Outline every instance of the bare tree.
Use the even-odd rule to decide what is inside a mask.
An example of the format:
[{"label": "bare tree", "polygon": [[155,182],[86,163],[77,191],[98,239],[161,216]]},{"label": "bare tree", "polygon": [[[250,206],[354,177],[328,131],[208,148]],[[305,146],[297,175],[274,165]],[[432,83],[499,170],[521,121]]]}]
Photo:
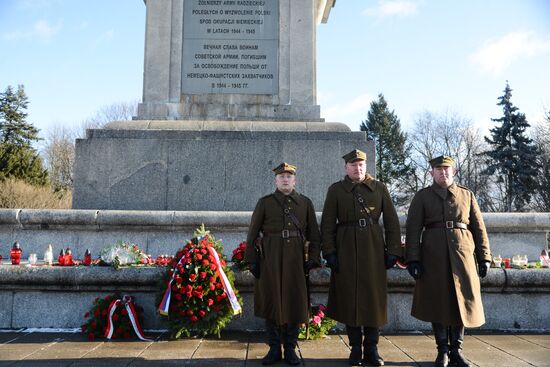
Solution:
[{"label": "bare tree", "polygon": [[457,182],[464,184],[472,190],[478,198],[483,210],[490,208],[487,192],[487,177],[483,176],[484,161],[479,155],[483,150],[484,145],[483,140],[479,138],[480,134],[479,130],[473,128],[470,119],[452,111],[447,111],[441,114],[425,111],[416,116],[414,127],[409,134],[409,142],[411,146],[411,165],[415,168],[415,172],[410,181],[409,188],[411,194],[424,187],[431,185],[432,179],[429,173],[429,161],[440,155],[450,155],[456,160],[457,174]]},{"label": "bare tree", "polygon": [[71,189],[73,182],[73,169],[75,153],[75,148],[74,144],[75,134],[69,128],[62,126],[56,126],[48,132],[45,141],[43,152],[44,157],[50,177],[50,181],[53,189],[57,191],[62,190]]},{"label": "bare tree", "polygon": [[91,129],[102,128],[108,123],[114,121],[120,121],[131,120],[137,113],[137,107],[138,103],[137,99],[132,101],[124,102],[119,102],[103,106],[92,116],[88,118],[81,123],[80,130],[78,134],[79,139],[85,137],[86,130]]}]

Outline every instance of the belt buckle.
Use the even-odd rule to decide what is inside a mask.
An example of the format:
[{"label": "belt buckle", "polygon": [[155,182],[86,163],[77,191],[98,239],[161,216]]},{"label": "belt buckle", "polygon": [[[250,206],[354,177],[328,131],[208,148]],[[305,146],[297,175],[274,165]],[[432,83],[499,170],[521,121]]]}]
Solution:
[{"label": "belt buckle", "polygon": [[445,225],[447,229],[451,229],[454,228],[454,222],[452,221],[446,221]]},{"label": "belt buckle", "polygon": [[360,218],[358,221],[358,226],[362,228],[367,226],[367,222],[365,218]]},{"label": "belt buckle", "polygon": [[283,239],[286,239],[290,237],[290,235],[289,230],[285,229],[281,231],[281,235]]}]

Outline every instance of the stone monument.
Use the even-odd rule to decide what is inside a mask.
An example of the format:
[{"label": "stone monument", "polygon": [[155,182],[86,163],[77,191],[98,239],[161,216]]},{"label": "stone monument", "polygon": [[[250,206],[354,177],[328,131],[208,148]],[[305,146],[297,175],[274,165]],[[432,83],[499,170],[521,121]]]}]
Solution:
[{"label": "stone monument", "polygon": [[298,166],[298,190],[309,196],[320,212],[329,185],[343,176],[342,154],[356,148],[367,150],[369,171],[374,172],[374,149],[363,132],[351,132],[346,124],[324,122],[316,97],[316,26],[327,21],[335,0],[147,0],[143,100],[138,107],[138,115],[131,121],[115,121],[100,129],[89,129],[85,139],[77,139],[73,208],[86,209],[250,211],[259,197],[274,191],[271,168],[285,160]]}]

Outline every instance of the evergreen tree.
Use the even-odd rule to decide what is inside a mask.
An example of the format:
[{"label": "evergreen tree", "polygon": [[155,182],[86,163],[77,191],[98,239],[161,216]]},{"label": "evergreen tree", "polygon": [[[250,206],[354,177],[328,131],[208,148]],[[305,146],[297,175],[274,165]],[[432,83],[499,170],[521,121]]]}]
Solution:
[{"label": "evergreen tree", "polygon": [[491,120],[501,125],[490,129],[491,137],[484,137],[492,149],[484,153],[488,156],[486,174],[500,174],[496,181],[503,184],[505,191],[505,198],[504,209],[509,212],[513,209],[517,211],[523,210],[529,202],[538,185],[535,179],[537,172],[537,149],[532,140],[526,134],[526,129],[530,126],[527,121],[525,115],[511,103],[512,91],[507,81],[503,96],[499,97],[497,105],[502,106],[503,117]]},{"label": "evergreen tree", "polygon": [[27,115],[26,110],[28,106],[28,98],[25,93],[22,85],[20,85],[15,93],[11,86],[7,87],[5,92],[0,94],[0,180],[4,180],[11,177],[24,180],[32,184],[43,185],[47,183],[47,171],[43,168],[42,161],[35,149],[32,147],[32,143],[39,140],[38,133],[38,129],[26,121]]},{"label": "evergreen tree", "polygon": [[388,106],[383,94],[379,94],[378,101],[371,102],[366,121],[363,121],[360,127],[361,131],[366,131],[368,139],[373,141],[375,145],[376,155],[376,171],[377,179],[386,184],[394,202],[398,206],[403,204],[407,199],[403,189],[406,184],[407,176],[412,173],[412,169],[406,162],[409,155],[409,149],[406,144],[407,136],[401,129],[400,121],[393,111],[388,110]]}]

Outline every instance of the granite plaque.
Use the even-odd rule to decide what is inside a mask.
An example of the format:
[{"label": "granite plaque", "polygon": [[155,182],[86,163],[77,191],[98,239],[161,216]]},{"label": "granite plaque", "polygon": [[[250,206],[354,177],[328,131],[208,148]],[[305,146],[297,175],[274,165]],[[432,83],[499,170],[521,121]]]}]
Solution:
[{"label": "granite plaque", "polygon": [[230,93],[245,94],[278,94],[278,55],[279,33],[279,0],[185,0],[184,7],[182,81],[182,92],[186,94]]}]

